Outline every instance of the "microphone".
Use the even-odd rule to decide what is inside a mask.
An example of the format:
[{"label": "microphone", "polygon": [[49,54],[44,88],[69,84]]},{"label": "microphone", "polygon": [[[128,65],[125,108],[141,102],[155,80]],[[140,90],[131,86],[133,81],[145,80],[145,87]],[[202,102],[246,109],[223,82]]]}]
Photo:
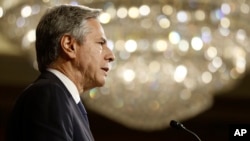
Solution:
[{"label": "microphone", "polygon": [[170,126],[177,129],[182,129],[186,131],[196,137],[198,141],[202,141],[201,140],[198,135],[193,132],[185,127],[183,124],[174,120],[171,120],[170,122]]}]

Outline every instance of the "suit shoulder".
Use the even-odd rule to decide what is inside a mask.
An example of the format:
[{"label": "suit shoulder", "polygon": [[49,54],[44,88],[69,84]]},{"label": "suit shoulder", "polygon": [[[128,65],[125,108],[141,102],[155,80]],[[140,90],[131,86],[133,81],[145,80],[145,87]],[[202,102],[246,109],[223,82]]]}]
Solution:
[{"label": "suit shoulder", "polygon": [[23,93],[36,91],[37,92],[45,92],[43,91],[49,92],[64,91],[65,89],[65,87],[61,84],[55,81],[48,79],[42,79],[38,80],[28,86],[23,92]]},{"label": "suit shoulder", "polygon": [[49,100],[50,99],[54,101],[55,100],[57,101],[58,98],[62,100],[67,100],[69,96],[69,94],[66,88],[61,84],[55,81],[47,79],[40,79],[42,80],[38,80],[31,84],[25,89],[24,90],[21,95],[20,98],[23,99],[29,100],[29,99],[33,101],[39,101],[45,99]]}]

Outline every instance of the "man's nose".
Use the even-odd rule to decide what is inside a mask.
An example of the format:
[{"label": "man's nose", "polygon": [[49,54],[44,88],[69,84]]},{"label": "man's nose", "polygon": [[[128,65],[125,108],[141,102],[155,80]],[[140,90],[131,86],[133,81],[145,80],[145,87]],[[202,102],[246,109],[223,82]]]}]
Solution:
[{"label": "man's nose", "polygon": [[115,57],[114,53],[112,52],[110,48],[107,47],[107,49],[106,47],[107,53],[105,57],[105,60],[108,60],[110,62],[114,61]]}]

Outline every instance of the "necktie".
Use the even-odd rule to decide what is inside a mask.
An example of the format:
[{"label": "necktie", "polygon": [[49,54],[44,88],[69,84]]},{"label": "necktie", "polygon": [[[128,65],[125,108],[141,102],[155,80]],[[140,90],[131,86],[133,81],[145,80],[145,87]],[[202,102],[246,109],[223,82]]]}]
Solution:
[{"label": "necktie", "polygon": [[89,125],[88,116],[87,118],[87,113],[84,106],[81,101],[77,104],[81,112],[83,117],[84,117],[84,121],[85,119]]}]

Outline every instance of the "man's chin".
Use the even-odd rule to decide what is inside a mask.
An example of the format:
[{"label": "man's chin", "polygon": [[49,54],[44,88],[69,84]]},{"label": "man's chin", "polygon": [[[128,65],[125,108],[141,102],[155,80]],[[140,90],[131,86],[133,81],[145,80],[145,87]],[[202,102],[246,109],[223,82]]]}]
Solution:
[{"label": "man's chin", "polygon": [[103,87],[105,85],[106,79],[103,79],[101,80],[96,83],[96,87]]},{"label": "man's chin", "polygon": [[104,83],[97,83],[97,84],[87,87],[85,87],[84,91],[87,91],[92,89],[95,88],[103,87],[104,85]]}]

